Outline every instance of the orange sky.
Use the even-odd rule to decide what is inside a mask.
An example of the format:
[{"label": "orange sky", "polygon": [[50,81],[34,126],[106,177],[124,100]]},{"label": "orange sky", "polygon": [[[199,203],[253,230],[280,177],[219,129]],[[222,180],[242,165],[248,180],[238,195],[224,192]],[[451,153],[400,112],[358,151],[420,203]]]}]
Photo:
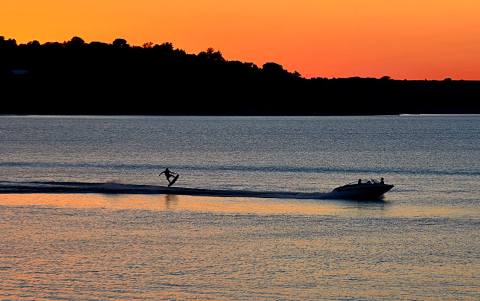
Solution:
[{"label": "orange sky", "polygon": [[149,0],[0,0],[0,34],[24,42],[35,39],[42,41],[66,41],[76,34],[88,41],[97,40],[110,42],[117,37],[123,37],[133,44],[140,45],[147,41],[158,43],[169,41],[179,48],[195,53],[210,47],[221,50],[226,58],[254,62],[261,65],[267,61],[276,61],[292,71],[296,70],[305,76],[337,77],[364,76],[378,77],[386,75],[399,79],[442,79],[446,77],[457,79],[480,79],[480,0],[179,0],[173,1]]}]

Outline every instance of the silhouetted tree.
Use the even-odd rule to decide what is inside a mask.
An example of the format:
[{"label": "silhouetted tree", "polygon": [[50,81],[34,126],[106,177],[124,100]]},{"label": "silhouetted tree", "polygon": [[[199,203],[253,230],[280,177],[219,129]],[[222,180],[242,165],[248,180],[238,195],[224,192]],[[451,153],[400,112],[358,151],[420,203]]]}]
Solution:
[{"label": "silhouetted tree", "polygon": [[153,48],[154,44],[151,42],[147,42],[143,44],[142,47],[146,49],[150,49]]},{"label": "silhouetted tree", "polygon": [[36,40],[29,42],[26,44],[27,47],[35,49],[39,49],[41,46],[40,42]]},{"label": "silhouetted tree", "polygon": [[265,75],[269,77],[277,79],[282,78],[293,77],[297,77],[297,75],[289,73],[289,72],[284,69],[282,65],[276,63],[270,62],[268,62],[264,64],[262,69]]},{"label": "silhouetted tree", "polygon": [[118,38],[120,39],[115,39],[112,44],[114,46],[112,47],[119,48],[128,48],[130,47],[126,40],[124,39]]},{"label": "silhouetted tree", "polygon": [[160,50],[169,52],[173,52],[173,44],[171,43],[164,43],[160,45],[155,45],[153,48],[157,50]]},{"label": "silhouetted tree", "polygon": [[57,42],[48,42],[43,45],[43,48],[51,50],[58,49],[56,50],[63,48],[63,45],[61,43]]},{"label": "silhouetted tree", "polygon": [[207,51],[200,52],[198,55],[199,58],[208,60],[212,61],[221,62],[225,62],[225,60],[223,57],[223,56],[220,51],[215,51],[215,49],[213,48],[208,48]]},{"label": "silhouetted tree", "polygon": [[65,45],[70,48],[77,49],[82,47],[85,46],[85,42],[82,38],[78,37],[73,37],[70,41],[66,42]]},{"label": "silhouetted tree", "polygon": [[0,37],[0,48],[10,49],[14,49],[17,45],[17,43],[15,39],[5,39],[5,37],[1,36]]},{"label": "silhouetted tree", "polygon": [[282,73],[285,71],[282,65],[276,63],[270,62],[268,62],[263,65],[263,69],[265,72],[272,73]]}]

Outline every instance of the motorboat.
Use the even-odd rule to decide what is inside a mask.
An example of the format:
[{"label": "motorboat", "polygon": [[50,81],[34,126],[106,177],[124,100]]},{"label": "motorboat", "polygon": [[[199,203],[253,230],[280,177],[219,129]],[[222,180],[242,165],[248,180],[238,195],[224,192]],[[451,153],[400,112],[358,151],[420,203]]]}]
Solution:
[{"label": "motorboat", "polygon": [[359,180],[359,181],[335,188],[332,192],[333,195],[338,198],[355,199],[369,199],[373,200],[381,198],[385,193],[391,190],[395,185],[385,184],[383,178],[380,181],[376,180]]}]

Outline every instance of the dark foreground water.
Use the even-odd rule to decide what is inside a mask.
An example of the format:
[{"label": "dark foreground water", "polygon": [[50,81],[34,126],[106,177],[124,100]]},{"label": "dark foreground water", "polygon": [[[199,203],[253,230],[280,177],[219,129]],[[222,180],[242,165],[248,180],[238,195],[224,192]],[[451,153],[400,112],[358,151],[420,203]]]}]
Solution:
[{"label": "dark foreground water", "polygon": [[72,181],[163,184],[157,173],[166,165],[182,175],[178,186],[197,188],[297,192],[326,192],[339,185],[359,178],[384,177],[396,186],[383,202],[354,202],[350,201],[125,195],[121,196],[52,194],[0,195],[0,299],[42,300],[184,300],[320,300],[480,300],[480,116],[403,116],[399,117],[260,118],[202,118],[180,117],[145,118],[41,117],[0,117],[0,181]]}]

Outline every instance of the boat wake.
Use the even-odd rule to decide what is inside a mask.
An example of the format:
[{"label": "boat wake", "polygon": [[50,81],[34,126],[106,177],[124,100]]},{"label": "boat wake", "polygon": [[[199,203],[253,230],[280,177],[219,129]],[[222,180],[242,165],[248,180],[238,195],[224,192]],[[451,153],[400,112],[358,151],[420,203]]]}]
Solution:
[{"label": "boat wake", "polygon": [[181,195],[200,196],[223,197],[241,197],[264,198],[304,199],[334,199],[340,197],[333,193],[315,193],[293,192],[254,191],[240,190],[223,190],[207,189],[159,186],[151,185],[119,184],[121,183],[95,183],[73,182],[0,182],[0,194],[8,194],[47,193],[63,193],[67,194],[84,193],[115,194],[146,194],[153,195],[158,194]]}]

